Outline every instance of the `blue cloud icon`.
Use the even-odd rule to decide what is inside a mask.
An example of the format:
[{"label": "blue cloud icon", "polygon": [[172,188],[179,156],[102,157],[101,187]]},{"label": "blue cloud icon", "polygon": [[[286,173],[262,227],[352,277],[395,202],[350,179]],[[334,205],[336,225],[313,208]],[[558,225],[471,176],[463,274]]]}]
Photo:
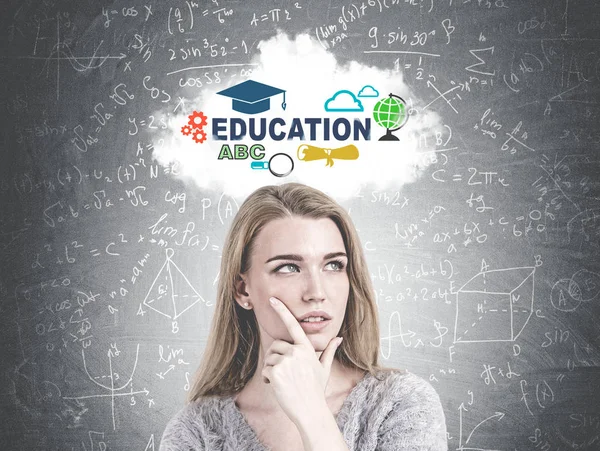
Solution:
[{"label": "blue cloud icon", "polygon": [[363,112],[364,110],[361,102],[357,99],[353,93],[347,90],[340,90],[334,94],[331,98],[326,101],[324,106],[326,111],[331,112]]},{"label": "blue cloud icon", "polygon": [[365,85],[358,93],[358,97],[378,97],[379,93],[373,86],[369,85]]}]

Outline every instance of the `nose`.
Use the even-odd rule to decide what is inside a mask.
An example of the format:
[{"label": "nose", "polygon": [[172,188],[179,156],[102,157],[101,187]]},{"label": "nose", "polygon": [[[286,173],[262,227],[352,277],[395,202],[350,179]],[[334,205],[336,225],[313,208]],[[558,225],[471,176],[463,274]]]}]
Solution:
[{"label": "nose", "polygon": [[316,271],[309,272],[305,272],[306,276],[306,280],[305,285],[304,292],[302,297],[304,301],[323,301],[325,298],[325,294],[324,285],[322,280],[322,276],[317,269]]}]

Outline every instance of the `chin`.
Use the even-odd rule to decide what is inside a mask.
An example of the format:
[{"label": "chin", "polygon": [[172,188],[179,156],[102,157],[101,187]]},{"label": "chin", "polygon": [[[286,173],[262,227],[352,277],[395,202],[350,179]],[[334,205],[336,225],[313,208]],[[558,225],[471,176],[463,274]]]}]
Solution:
[{"label": "chin", "polygon": [[315,350],[315,352],[323,352],[326,348],[329,342],[333,337],[329,338],[325,337],[310,337],[309,335],[309,339]]}]

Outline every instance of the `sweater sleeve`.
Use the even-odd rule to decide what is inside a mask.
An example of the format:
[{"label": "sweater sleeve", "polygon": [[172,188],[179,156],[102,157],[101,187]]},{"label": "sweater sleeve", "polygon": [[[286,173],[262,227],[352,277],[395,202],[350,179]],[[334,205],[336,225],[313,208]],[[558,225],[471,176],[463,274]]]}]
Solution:
[{"label": "sweater sleeve", "polygon": [[433,387],[426,380],[412,374],[407,378],[402,378],[398,383],[399,391],[392,394],[395,398],[391,410],[381,424],[379,430],[376,451],[448,451],[445,416],[439,396]]},{"label": "sweater sleeve", "polygon": [[168,422],[162,436],[160,444],[159,451],[205,451],[204,441],[196,429],[198,425],[193,419],[189,407],[186,407],[175,414]]}]

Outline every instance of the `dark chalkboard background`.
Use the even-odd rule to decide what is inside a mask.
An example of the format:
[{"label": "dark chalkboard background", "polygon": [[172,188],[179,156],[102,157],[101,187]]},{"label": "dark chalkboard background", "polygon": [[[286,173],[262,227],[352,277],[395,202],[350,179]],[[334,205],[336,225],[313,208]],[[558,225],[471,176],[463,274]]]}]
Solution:
[{"label": "dark chalkboard background", "polygon": [[[427,0],[344,2],[298,1],[131,2],[47,1],[5,2],[1,19],[1,92],[0,235],[1,389],[0,448],[10,450],[156,450],[166,422],[181,406],[202,353],[214,305],[215,282],[224,235],[242,199],[181,181],[174,167],[153,161],[152,119],[160,133],[159,110],[175,112],[182,97],[189,101],[176,112],[190,114],[198,89],[183,88],[170,72],[192,66],[213,66],[210,71],[251,61],[258,42],[284,31],[291,36],[306,32],[343,63],[354,61],[398,73],[424,105],[438,114],[452,134],[427,154],[433,157],[416,181],[380,191],[367,184],[340,202],[349,209],[363,241],[376,288],[381,324],[381,360],[386,366],[405,367],[430,381],[440,394],[447,418],[450,449],[539,450],[600,450],[600,185],[600,49],[600,5],[593,1]],[[180,316],[152,302],[172,293],[192,299]],[[181,50],[194,42],[203,54],[184,61]],[[231,52],[232,43],[245,41],[245,51]],[[222,90],[233,83],[221,73]],[[131,135],[134,120],[140,133]]]}]

